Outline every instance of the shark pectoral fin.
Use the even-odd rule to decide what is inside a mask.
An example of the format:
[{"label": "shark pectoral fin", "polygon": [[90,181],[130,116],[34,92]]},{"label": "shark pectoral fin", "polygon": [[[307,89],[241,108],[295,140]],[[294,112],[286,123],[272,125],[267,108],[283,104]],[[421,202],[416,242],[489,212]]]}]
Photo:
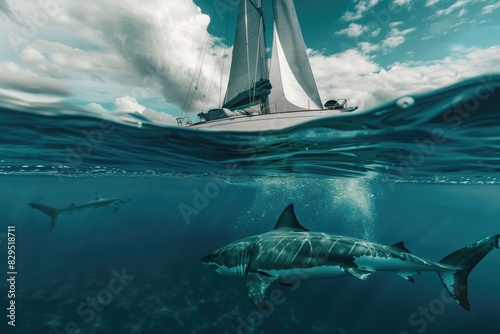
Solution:
[{"label": "shark pectoral fin", "polygon": [[116,213],[120,208],[120,206],[114,206],[113,209],[113,213]]},{"label": "shark pectoral fin", "polygon": [[264,297],[265,299],[265,293],[270,284],[278,278],[264,274],[255,272],[249,272],[246,277],[246,288],[248,296],[254,305],[261,310],[265,310]]},{"label": "shark pectoral fin", "polygon": [[372,274],[372,272],[366,271],[351,267],[347,268],[344,268],[344,271],[361,280],[366,281],[368,277]]},{"label": "shark pectoral fin", "polygon": [[412,276],[417,273],[415,272],[397,272],[397,274],[406,280],[410,282],[415,283],[415,281],[413,277]]}]

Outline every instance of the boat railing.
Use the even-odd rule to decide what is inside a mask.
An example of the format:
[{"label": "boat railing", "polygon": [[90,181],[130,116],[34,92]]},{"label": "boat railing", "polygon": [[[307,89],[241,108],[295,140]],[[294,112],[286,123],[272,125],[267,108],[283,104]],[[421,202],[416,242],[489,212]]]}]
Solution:
[{"label": "boat railing", "polygon": [[191,126],[193,123],[190,117],[178,117],[180,118],[176,118],[177,123],[179,127],[184,127]]}]

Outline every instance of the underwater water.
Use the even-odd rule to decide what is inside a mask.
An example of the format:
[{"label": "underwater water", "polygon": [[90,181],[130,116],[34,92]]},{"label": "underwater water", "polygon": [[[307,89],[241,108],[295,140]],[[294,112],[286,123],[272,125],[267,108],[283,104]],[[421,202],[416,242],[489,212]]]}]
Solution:
[{"label": "underwater water", "polygon": [[[7,226],[15,226],[16,277],[15,292],[15,328],[8,325],[9,282],[2,278],[2,333],[370,333],[500,333],[500,250],[494,248],[469,275],[470,313],[451,300],[436,273],[424,272],[411,284],[392,272],[374,273],[365,282],[348,275],[327,280],[305,281],[291,288],[273,284],[284,296],[272,309],[260,311],[248,300],[244,279],[221,276],[200,261],[201,257],[235,240],[272,230],[283,209],[293,202],[298,219],[307,229],[359,238],[388,245],[401,241],[417,256],[437,261],[450,253],[500,231],[500,189],[497,177],[500,167],[500,76],[484,76],[424,95],[406,97],[372,110],[329,120],[316,121],[286,130],[249,134],[204,132],[155,126],[137,115],[119,115],[103,120],[75,108],[62,110],[44,104],[37,110],[22,110],[5,107],[0,111],[0,195],[2,206],[0,225],[1,270],[7,279]],[[112,208],[86,208],[62,213],[51,232],[49,216],[29,207],[30,202],[62,209],[95,201],[97,192],[106,198],[130,198],[114,214]]]}]

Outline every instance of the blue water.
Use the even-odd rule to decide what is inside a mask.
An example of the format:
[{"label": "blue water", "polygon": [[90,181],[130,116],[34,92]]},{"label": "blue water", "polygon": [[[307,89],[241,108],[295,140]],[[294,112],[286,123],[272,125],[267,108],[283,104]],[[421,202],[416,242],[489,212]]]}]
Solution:
[{"label": "blue water", "polygon": [[[285,302],[262,315],[246,297],[244,280],[220,276],[199,261],[201,257],[232,241],[272,229],[283,208],[294,202],[299,221],[310,230],[346,235],[386,244],[403,241],[413,254],[436,261],[454,251],[500,231],[500,214],[498,176],[500,165],[500,76],[484,76],[424,95],[405,97],[364,113],[308,123],[289,130],[250,134],[212,133],[156,126],[137,115],[111,115],[104,120],[69,105],[67,109],[43,104],[35,111],[4,106],[0,113],[0,192],[2,215],[0,222],[1,273],[6,278],[6,226],[16,225],[16,328],[7,325],[7,286],[4,278],[0,284],[2,299],[1,333],[411,333],[500,333],[500,250],[494,250],[470,273],[469,295],[472,311],[468,313],[449,299],[436,273],[417,274],[415,285],[392,273],[375,273],[365,283],[349,276],[327,280],[304,282],[295,290],[276,285],[285,295]],[[116,214],[109,208],[63,214],[54,230],[49,232],[49,217],[27,206],[33,202],[60,208],[93,200],[97,191],[105,197],[132,198]]]}]

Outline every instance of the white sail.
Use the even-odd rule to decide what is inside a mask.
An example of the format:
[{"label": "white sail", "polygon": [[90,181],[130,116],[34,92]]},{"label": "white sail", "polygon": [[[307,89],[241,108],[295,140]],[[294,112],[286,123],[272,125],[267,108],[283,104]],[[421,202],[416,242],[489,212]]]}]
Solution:
[{"label": "white sail", "polygon": [[316,119],[342,115],[347,112],[355,112],[358,107],[347,107],[346,100],[329,101],[323,109],[322,104],[311,68],[295,10],[293,0],[273,0],[274,16],[274,42],[272,51],[271,72],[269,76],[265,40],[265,30],[262,9],[262,0],[239,0],[240,4],[229,83],[223,107],[200,114],[200,122],[194,124],[184,123],[184,118],[177,118],[179,125],[187,124],[193,128],[212,131],[236,131],[243,132],[266,131],[283,129]]},{"label": "white sail", "polygon": [[268,92],[270,88],[266,51],[264,22],[262,12],[261,0],[241,0],[239,10],[235,39],[233,49],[233,56],[229,81],[223,107],[233,109],[240,108],[261,103],[267,99]]},{"label": "white sail", "polygon": [[269,96],[269,109],[271,113],[278,112],[303,110],[308,109],[322,109],[322,103],[310,65],[303,38],[297,18],[293,0],[273,0],[274,18],[274,34],[270,80],[273,87]]}]

